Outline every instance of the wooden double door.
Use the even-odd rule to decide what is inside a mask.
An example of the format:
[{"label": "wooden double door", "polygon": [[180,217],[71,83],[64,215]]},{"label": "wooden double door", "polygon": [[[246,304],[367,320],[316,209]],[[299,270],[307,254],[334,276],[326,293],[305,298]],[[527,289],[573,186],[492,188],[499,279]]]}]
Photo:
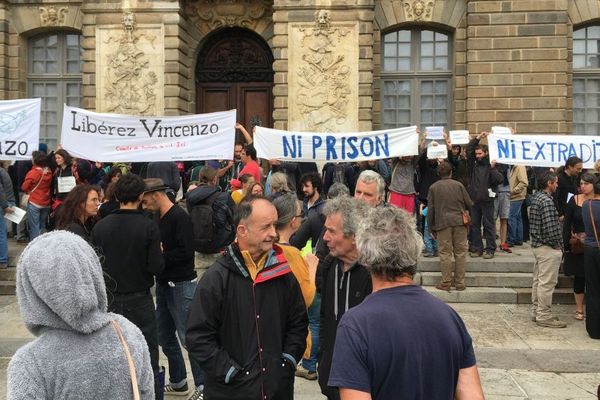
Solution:
[{"label": "wooden double door", "polygon": [[272,68],[273,58],[271,51],[264,39],[253,32],[242,28],[226,28],[216,32],[207,38],[199,54],[196,73],[197,112],[203,113],[237,109],[237,119],[250,131],[254,125],[272,127],[273,100],[272,102],[273,72]]}]

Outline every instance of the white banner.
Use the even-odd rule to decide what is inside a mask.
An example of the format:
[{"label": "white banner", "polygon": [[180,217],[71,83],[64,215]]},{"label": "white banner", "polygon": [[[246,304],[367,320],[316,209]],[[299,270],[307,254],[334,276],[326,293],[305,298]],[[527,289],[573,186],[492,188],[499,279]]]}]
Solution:
[{"label": "white banner", "polygon": [[100,114],[64,105],[64,110],[61,140],[62,146],[73,156],[95,161],[108,162],[130,162],[208,160],[232,160],[235,137],[236,110],[225,111],[207,114],[163,117],[134,116],[111,114]]},{"label": "white banner", "polygon": [[0,159],[7,160],[27,160],[31,158],[32,152],[38,150],[39,144],[40,117],[41,109],[41,98],[29,99],[0,101]]},{"label": "white banner", "polygon": [[291,132],[260,127],[257,127],[254,137],[254,145],[260,158],[290,161],[328,161],[332,162],[361,161],[414,155],[418,155],[418,135],[415,126],[403,128],[367,132],[351,133],[323,133]]},{"label": "white banner", "polygon": [[544,167],[557,167],[563,165],[569,157],[576,156],[582,159],[584,163],[584,168],[593,168],[594,163],[600,156],[600,141],[597,136],[553,135],[529,135],[491,134],[488,138],[490,160],[495,160],[500,163],[512,165],[520,165]]}]

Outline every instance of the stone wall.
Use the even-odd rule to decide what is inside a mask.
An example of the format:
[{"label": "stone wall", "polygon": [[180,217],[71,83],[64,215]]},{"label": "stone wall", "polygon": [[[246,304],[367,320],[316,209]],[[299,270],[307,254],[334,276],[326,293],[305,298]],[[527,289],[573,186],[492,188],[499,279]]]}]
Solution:
[{"label": "stone wall", "polygon": [[570,63],[568,48],[570,27],[566,1],[560,0],[475,1],[468,3],[467,32],[467,127],[472,133],[487,130],[493,125],[499,124],[513,127],[519,133],[565,133],[569,132],[568,113],[568,90]]}]

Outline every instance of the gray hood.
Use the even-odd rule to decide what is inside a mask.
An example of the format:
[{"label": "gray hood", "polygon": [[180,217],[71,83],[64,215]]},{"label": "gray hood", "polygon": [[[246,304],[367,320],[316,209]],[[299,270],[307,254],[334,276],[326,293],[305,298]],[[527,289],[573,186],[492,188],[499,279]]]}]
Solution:
[{"label": "gray hood", "polygon": [[96,254],[90,245],[80,237],[72,233],[64,231],[54,231],[40,236],[30,243],[21,254],[17,267],[17,296],[22,318],[27,327],[36,337],[44,327],[75,331],[86,334],[91,333],[107,325],[111,319],[107,311],[107,298],[101,265]]}]

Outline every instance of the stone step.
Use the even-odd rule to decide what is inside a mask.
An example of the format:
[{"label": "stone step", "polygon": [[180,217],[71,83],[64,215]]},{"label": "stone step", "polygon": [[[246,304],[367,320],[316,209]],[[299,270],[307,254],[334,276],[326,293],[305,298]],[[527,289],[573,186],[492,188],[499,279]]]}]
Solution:
[{"label": "stone step", "polygon": [[[465,291],[460,292],[453,290],[449,292],[439,290],[432,286],[424,286],[425,290],[442,300],[446,302],[455,303],[486,303],[509,304],[531,304],[531,288],[517,288],[477,287],[467,287]],[[553,298],[553,304],[574,304],[574,298],[572,289],[566,288],[557,288],[554,293]]]},{"label": "stone step", "polygon": [[[534,259],[532,255],[508,255],[502,254],[496,256],[492,259],[474,258],[467,256],[466,265],[466,271],[469,272],[520,273],[531,273],[533,269]],[[439,262],[439,257],[429,257],[431,258],[420,257],[418,261],[417,270],[421,272],[436,272],[440,271]]]},{"label": "stone step", "polygon": [[14,281],[1,281],[0,279],[0,295],[15,295],[16,293],[16,282]]},{"label": "stone step", "polygon": [[[467,287],[488,287],[521,288],[526,288],[531,287],[532,281],[532,273],[502,272],[467,272],[465,279]],[[420,272],[418,278],[423,286],[435,286],[440,282],[441,272]],[[559,288],[572,288],[572,278],[560,275],[557,286]]]},{"label": "stone step", "polygon": [[12,267],[10,267],[6,269],[0,269],[0,281],[15,281],[16,279],[16,268]]}]

